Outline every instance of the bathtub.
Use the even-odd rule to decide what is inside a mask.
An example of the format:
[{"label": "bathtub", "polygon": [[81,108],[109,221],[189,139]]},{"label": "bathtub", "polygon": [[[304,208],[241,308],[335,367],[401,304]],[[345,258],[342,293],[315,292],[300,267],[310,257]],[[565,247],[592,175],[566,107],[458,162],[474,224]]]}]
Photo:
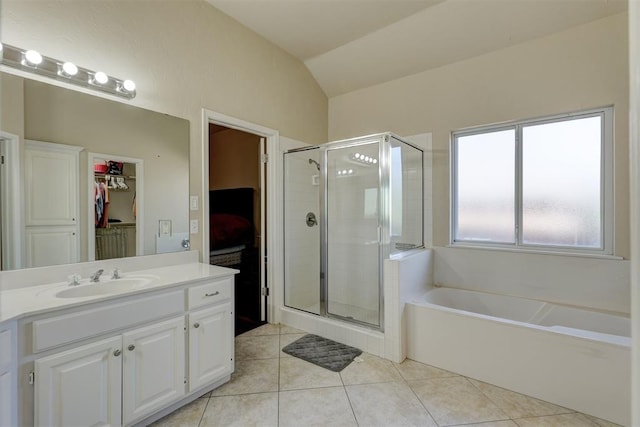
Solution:
[{"label": "bathtub", "polygon": [[412,359],[458,373],[623,425],[630,424],[630,352],[631,346],[630,319],[625,316],[526,299],[451,288],[435,288],[428,291],[422,299],[408,303],[405,309],[407,356]]}]

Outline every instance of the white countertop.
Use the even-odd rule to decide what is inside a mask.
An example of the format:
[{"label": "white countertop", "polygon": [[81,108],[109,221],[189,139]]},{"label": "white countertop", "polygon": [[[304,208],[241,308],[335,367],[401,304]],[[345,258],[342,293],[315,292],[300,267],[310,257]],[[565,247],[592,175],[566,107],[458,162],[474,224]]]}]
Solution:
[{"label": "white countertop", "polygon": [[109,278],[111,271],[105,270],[99,283],[85,283],[86,280],[76,287],[70,286],[68,282],[59,282],[0,291],[0,322],[59,309],[68,308],[101,301],[106,301],[131,295],[136,295],[164,288],[178,286],[205,279],[222,277],[236,274],[238,270],[201,263],[184,264],[133,271],[125,271],[121,273],[121,278],[140,276],[150,278],[149,283],[140,288],[121,290],[106,294],[69,298],[60,298],[55,295],[62,290],[90,286],[108,286],[118,280]]}]

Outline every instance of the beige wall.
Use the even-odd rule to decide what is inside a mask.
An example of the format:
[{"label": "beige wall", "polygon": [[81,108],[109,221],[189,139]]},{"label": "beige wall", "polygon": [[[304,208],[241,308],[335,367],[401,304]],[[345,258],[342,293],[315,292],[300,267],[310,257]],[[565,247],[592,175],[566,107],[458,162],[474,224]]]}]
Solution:
[{"label": "beige wall", "polygon": [[[325,142],[327,133],[327,98],[302,63],[201,0],[129,1],[107,1],[3,0],[0,4],[0,37],[3,42],[20,47],[35,49],[48,56],[72,61],[83,67],[102,70],[119,78],[131,78],[136,82],[138,96],[128,103],[190,120],[190,194],[204,196],[206,191],[202,186],[202,107],[277,130],[283,135],[311,143]],[[192,248],[201,248],[202,229],[199,234],[192,237]],[[192,219],[204,220],[201,211],[190,213]]]},{"label": "beige wall", "polygon": [[433,161],[434,245],[446,245],[449,240],[449,137],[452,130],[472,126],[561,113],[614,104],[615,111],[615,253],[626,258],[629,252],[628,95],[627,14],[619,14],[566,31],[450,65],[330,99],[329,104],[329,139],[333,140],[389,130],[405,136],[433,131]]}]

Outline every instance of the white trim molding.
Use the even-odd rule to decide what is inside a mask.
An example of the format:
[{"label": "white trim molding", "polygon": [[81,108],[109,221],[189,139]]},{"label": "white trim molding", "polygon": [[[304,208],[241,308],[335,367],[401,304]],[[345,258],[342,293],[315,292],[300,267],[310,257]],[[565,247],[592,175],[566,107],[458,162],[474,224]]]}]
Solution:
[{"label": "white trim molding", "polygon": [[23,268],[24,252],[24,231],[23,224],[24,210],[22,168],[18,136],[10,133],[0,132],[0,138],[3,142],[2,146],[4,159],[2,170],[0,194],[2,194],[2,234],[2,265],[4,270],[18,269]]},{"label": "white trim molding", "polygon": [[630,105],[630,203],[631,211],[630,215],[631,231],[631,274],[632,348],[631,403],[632,407],[631,426],[640,426],[640,1],[629,1],[629,47],[630,81],[629,91]]},{"label": "white trim molding", "polygon": [[279,154],[279,131],[243,120],[202,108],[202,162],[201,166],[202,176],[201,204],[202,208],[201,252],[202,262],[208,262],[210,239],[209,234],[203,231],[209,229],[209,177],[209,124],[214,124],[238,130],[256,135],[266,139],[266,149],[268,158],[267,169],[267,187],[266,191],[267,209],[267,223],[268,236],[266,244],[267,260],[267,285],[269,289],[269,295],[267,299],[267,319],[271,324],[279,321],[275,303],[279,298],[279,294],[283,288],[283,259],[282,225],[279,220],[282,216],[282,201],[280,197],[282,185],[282,170],[277,168],[278,162],[275,160]]}]

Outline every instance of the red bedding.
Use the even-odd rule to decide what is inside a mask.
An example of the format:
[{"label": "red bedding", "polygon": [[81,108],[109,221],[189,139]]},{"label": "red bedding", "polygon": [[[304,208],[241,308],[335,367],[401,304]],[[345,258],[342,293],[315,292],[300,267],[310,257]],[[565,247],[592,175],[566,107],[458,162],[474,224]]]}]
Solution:
[{"label": "red bedding", "polygon": [[252,231],[253,227],[250,221],[240,216],[228,214],[210,214],[210,249],[213,250],[249,243],[253,240]]}]

